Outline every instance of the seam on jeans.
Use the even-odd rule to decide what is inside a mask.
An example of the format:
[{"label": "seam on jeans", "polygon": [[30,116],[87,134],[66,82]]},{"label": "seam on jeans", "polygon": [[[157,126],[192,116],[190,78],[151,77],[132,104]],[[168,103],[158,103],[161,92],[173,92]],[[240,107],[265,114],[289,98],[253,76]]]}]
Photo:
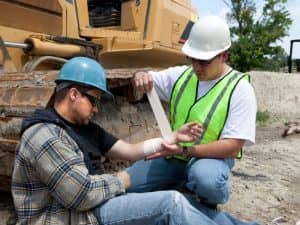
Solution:
[{"label": "seam on jeans", "polygon": [[[180,195],[182,194],[178,193],[175,192],[175,196],[173,202],[174,200],[175,207],[178,208],[179,208],[180,199]],[[178,221],[179,221],[181,222],[177,224],[179,225],[183,224],[182,217],[177,215],[178,214],[173,215],[178,218],[175,219]],[[180,210],[176,209],[175,211],[179,211]]]}]

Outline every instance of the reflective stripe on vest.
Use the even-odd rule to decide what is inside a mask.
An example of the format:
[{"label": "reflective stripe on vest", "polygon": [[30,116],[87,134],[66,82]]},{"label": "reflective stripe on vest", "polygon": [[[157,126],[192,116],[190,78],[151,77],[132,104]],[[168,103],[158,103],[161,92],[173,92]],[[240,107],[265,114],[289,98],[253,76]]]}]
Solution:
[{"label": "reflective stripe on vest", "polygon": [[[200,122],[205,128],[203,133],[199,140],[195,143],[189,143],[183,145],[190,146],[197,144],[206,144],[218,140],[221,134],[228,116],[229,106],[231,97],[234,90],[239,81],[243,79],[250,81],[250,76],[233,70],[226,75],[221,79],[203,96],[197,100],[198,86],[198,80],[196,75],[190,66],[178,79],[175,84],[171,95],[170,108],[170,118],[173,131],[178,129],[187,122],[196,121]],[[241,158],[241,151],[237,156],[237,158]],[[176,156],[176,158],[185,159],[181,156]]]}]

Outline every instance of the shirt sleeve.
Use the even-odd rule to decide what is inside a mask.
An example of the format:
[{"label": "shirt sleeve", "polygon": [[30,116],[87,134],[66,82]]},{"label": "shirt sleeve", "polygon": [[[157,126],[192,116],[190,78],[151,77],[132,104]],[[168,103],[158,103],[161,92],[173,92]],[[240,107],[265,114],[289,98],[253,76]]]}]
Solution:
[{"label": "shirt sleeve", "polygon": [[39,137],[36,134],[30,141],[35,150],[35,154],[33,163],[34,167],[38,173],[40,179],[48,188],[53,197],[65,207],[82,211],[91,209],[108,199],[125,192],[124,186],[120,179],[117,176],[109,174],[97,175],[90,175],[84,163],[82,153],[76,144],[69,141],[66,133],[62,130],[59,132],[53,132],[53,124],[51,125],[45,125],[38,131]]},{"label": "shirt sleeve", "polygon": [[257,107],[255,94],[253,88],[249,82],[245,80],[241,80],[236,87],[232,95],[229,110],[228,117],[221,135],[221,139],[228,138],[232,138],[246,140],[245,145],[250,145],[255,143],[256,121],[256,115]]},{"label": "shirt sleeve", "polygon": [[166,102],[170,102],[171,94],[175,83],[179,77],[188,67],[188,66],[183,65],[185,66],[180,66],[172,67],[168,68],[168,69],[157,72],[151,71],[149,72],[152,76],[154,82],[154,86],[160,99]]},{"label": "shirt sleeve", "polygon": [[98,143],[101,150],[102,155],[105,155],[118,140],[115,136],[109,133],[101,127],[98,126],[98,138],[99,142]]}]

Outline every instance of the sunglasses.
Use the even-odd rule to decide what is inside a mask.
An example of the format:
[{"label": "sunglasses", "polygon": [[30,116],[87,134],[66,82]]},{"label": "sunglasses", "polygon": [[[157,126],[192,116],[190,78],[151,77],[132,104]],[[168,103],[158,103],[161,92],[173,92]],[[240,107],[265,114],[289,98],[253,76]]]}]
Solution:
[{"label": "sunglasses", "polygon": [[80,92],[83,96],[87,97],[89,101],[93,107],[97,107],[99,109],[101,105],[101,99],[91,95],[85,92]]},{"label": "sunglasses", "polygon": [[193,64],[199,64],[197,65],[207,66],[212,63],[213,60],[220,56],[220,54],[217,55],[211,59],[209,60],[201,60],[189,57],[187,57],[188,61]]}]

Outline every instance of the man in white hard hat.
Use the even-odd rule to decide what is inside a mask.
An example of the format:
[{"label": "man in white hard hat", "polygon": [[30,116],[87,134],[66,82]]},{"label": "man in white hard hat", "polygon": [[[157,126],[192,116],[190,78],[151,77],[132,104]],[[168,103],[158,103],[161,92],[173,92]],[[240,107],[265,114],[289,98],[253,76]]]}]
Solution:
[{"label": "man in white hard hat", "polygon": [[[192,121],[198,121],[203,124],[204,132],[198,141],[187,144],[182,144],[182,154],[175,157],[161,158],[149,161],[139,161],[127,170],[132,178],[130,191],[137,192],[152,191],[162,189],[170,189],[184,183],[184,187],[198,195],[203,203],[210,207],[215,208],[217,204],[227,203],[229,196],[229,188],[228,179],[231,170],[234,165],[235,158],[241,158],[243,146],[253,144],[255,140],[256,100],[253,89],[249,82],[249,75],[236,71],[227,64],[228,52],[231,45],[229,28],[225,21],[215,16],[207,16],[199,19],[193,26],[188,39],[183,46],[182,50],[190,62],[190,65],[173,67],[159,72],[137,72],[134,76],[133,83],[137,89],[147,93],[154,86],[162,100],[170,103],[170,120],[173,131],[177,129],[183,124]],[[156,156],[168,155],[168,153],[160,152]]]}]

